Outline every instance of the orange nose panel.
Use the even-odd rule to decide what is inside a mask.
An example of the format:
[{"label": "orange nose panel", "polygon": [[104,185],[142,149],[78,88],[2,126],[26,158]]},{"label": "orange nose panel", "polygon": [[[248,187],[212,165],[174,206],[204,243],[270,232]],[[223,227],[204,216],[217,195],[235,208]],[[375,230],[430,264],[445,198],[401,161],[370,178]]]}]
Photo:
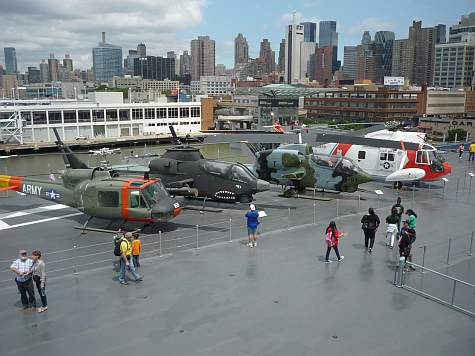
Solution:
[{"label": "orange nose panel", "polygon": [[175,208],[173,212],[173,217],[176,217],[178,215],[182,212],[182,208]]},{"label": "orange nose panel", "polygon": [[452,170],[452,166],[447,162],[444,162],[444,172],[447,174],[451,174]]}]

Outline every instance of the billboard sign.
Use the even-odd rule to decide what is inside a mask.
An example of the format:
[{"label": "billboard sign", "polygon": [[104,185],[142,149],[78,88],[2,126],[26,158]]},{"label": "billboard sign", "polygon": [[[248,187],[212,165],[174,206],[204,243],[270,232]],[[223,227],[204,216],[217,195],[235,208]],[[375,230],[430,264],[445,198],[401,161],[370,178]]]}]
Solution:
[{"label": "billboard sign", "polygon": [[395,77],[385,76],[384,79],[384,86],[403,86],[405,82],[405,78],[403,77]]}]

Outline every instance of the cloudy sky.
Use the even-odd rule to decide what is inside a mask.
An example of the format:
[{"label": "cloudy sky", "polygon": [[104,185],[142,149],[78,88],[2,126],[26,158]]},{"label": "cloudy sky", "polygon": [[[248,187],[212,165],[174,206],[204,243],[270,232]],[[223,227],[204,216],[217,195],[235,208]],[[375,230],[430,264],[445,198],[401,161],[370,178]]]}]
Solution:
[{"label": "cloudy sky", "polygon": [[[292,1],[286,0],[77,0],[0,0],[0,47],[12,46],[16,48],[19,66],[22,71],[28,66],[37,66],[42,58],[48,58],[50,53],[55,53],[57,58],[63,58],[65,53],[71,53],[75,67],[84,68],[90,67],[92,62],[91,48],[99,42],[101,31],[106,31],[108,42],[123,47],[125,56],[128,49],[136,47],[137,43],[144,42],[147,46],[148,55],[165,55],[168,50],[179,52],[189,48],[190,40],[199,35],[209,35],[216,40],[216,63],[223,63],[227,66],[233,65],[233,40],[238,32],[242,32],[249,42],[251,56],[257,56],[260,42],[264,37],[269,39],[274,50],[278,50],[278,44],[284,33],[285,25],[291,20],[291,12],[296,11],[297,20],[336,20],[338,24],[340,52],[341,58],[344,45],[353,45],[359,42],[363,31],[390,30],[396,32],[396,38],[405,38],[412,20],[419,19],[423,21],[423,26],[430,26],[440,23],[451,25],[457,22],[461,15],[475,10],[473,0],[453,0],[449,1],[413,0],[384,1],[378,0],[340,0],[336,1],[312,0]],[[0,63],[4,63],[3,50],[0,56]]]}]

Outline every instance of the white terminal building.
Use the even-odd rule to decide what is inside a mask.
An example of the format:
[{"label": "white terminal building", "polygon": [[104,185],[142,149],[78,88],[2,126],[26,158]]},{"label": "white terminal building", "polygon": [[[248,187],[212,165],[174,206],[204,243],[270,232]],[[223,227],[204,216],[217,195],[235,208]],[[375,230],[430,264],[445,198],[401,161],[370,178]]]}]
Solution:
[{"label": "white terminal building", "polygon": [[56,127],[65,141],[73,140],[79,136],[91,139],[106,139],[163,134],[169,134],[168,126],[173,125],[178,133],[200,132],[201,128],[201,102],[172,102],[124,103],[122,93],[112,92],[96,92],[89,94],[89,101],[57,100],[15,100],[0,101],[0,140],[7,141],[13,134],[17,138],[21,136],[21,142],[28,143],[55,142],[55,137],[52,129]]}]

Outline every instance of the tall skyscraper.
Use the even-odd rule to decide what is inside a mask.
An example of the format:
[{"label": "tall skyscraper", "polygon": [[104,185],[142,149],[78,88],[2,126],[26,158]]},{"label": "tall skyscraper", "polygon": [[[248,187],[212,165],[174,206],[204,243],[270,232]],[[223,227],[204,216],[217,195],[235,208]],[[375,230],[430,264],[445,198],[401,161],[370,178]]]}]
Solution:
[{"label": "tall skyscraper", "polygon": [[304,42],[316,42],[316,32],[317,24],[313,22],[304,22],[300,24],[304,26]]},{"label": "tall skyscraper", "polygon": [[11,47],[5,47],[4,50],[5,64],[5,68],[6,74],[15,74],[18,72],[17,61],[16,51],[15,48]]},{"label": "tall skyscraper", "polygon": [[180,56],[180,73],[179,71],[180,76],[189,75],[191,75],[191,55],[187,52],[189,51],[183,51],[183,52]]},{"label": "tall skyscraper", "polygon": [[390,31],[379,31],[375,33],[374,41],[376,45],[378,53],[381,55],[383,76],[391,76],[392,70],[392,60],[393,46],[395,38],[394,32]]},{"label": "tall skyscraper", "polygon": [[146,51],[146,45],[143,43],[141,43],[137,45],[137,55],[140,57],[145,58],[147,56]]},{"label": "tall skyscraper", "polygon": [[357,46],[345,46],[344,49],[344,54],[343,71],[345,78],[349,79],[356,80],[357,74]]},{"label": "tall skyscraper", "polygon": [[457,24],[450,27],[449,30],[449,42],[454,42],[459,43],[464,41],[463,37],[471,33],[475,33],[475,11],[468,14],[461,16],[461,20]]},{"label": "tall skyscraper", "polygon": [[369,32],[370,31],[364,31],[363,35],[362,36],[361,44],[364,45],[370,44],[372,40],[371,36]]},{"label": "tall skyscraper", "polygon": [[175,67],[175,74],[178,74],[180,70],[180,61],[178,55],[173,51],[168,51],[167,54],[167,58],[172,58],[174,59]]},{"label": "tall skyscraper", "polygon": [[320,21],[319,26],[319,47],[332,47],[332,72],[337,71],[339,66],[338,57],[338,33],[336,30],[336,21]]},{"label": "tall skyscraper", "polygon": [[65,58],[63,60],[63,65],[67,71],[73,72],[73,62],[69,54],[65,54]]},{"label": "tall skyscraper", "polygon": [[301,81],[301,43],[303,42],[304,36],[303,26],[295,23],[287,26],[285,45],[285,79],[288,84],[298,83]]},{"label": "tall skyscraper", "polygon": [[249,50],[248,43],[245,37],[240,33],[239,33],[235,39],[234,42],[234,62],[235,66],[239,63],[247,63],[249,59]]},{"label": "tall skyscraper", "polygon": [[285,69],[285,39],[282,39],[282,40],[279,47],[278,66],[277,70],[278,70],[279,73],[284,73]]},{"label": "tall skyscraper", "polygon": [[28,83],[41,83],[41,74],[40,70],[36,67],[28,67]]},{"label": "tall skyscraper", "polygon": [[191,78],[194,82],[200,80],[200,76],[215,75],[215,41],[210,39],[209,36],[199,36],[198,38],[191,41],[191,49],[192,65]]},{"label": "tall skyscraper", "polygon": [[458,24],[450,27],[449,32],[449,43],[435,45],[435,64],[433,85],[451,88],[461,88],[475,86],[475,11],[469,14],[462,16]]},{"label": "tall skyscraper", "polygon": [[134,71],[134,61],[136,58],[140,58],[136,49],[130,49],[128,52],[128,54],[124,61],[124,74],[133,75]]},{"label": "tall skyscraper", "polygon": [[408,41],[409,40],[405,39],[394,40],[392,52],[392,56],[391,75],[394,76],[404,77],[408,78],[409,70],[409,62],[407,57],[408,47]]},{"label": "tall skyscraper", "polygon": [[48,64],[45,59],[42,59],[42,60],[39,67],[40,67],[40,74],[41,82],[44,83],[48,83],[49,81],[49,69]]},{"label": "tall skyscraper", "polygon": [[59,81],[59,63],[58,59],[54,58],[54,54],[52,52],[49,59],[48,60],[48,81],[50,82],[54,82]]},{"label": "tall skyscraper", "polygon": [[301,46],[300,61],[301,59],[300,69],[301,73],[300,74],[301,79],[308,78],[310,78],[310,57],[315,54],[316,47],[316,43],[314,42],[303,42],[302,41]]},{"label": "tall skyscraper", "polygon": [[157,80],[163,80],[167,79],[171,80],[175,80],[175,58],[166,58],[154,56],[147,56],[147,57],[134,58],[134,75],[140,76],[144,79]]},{"label": "tall skyscraper", "polygon": [[408,66],[409,72],[407,76],[410,82],[419,85],[432,85],[434,68],[435,45],[441,43],[445,43],[445,25],[440,24],[434,27],[422,28],[422,21],[413,21],[413,25],[409,29],[408,45],[406,55],[408,59],[409,67]]},{"label": "tall skyscraper", "polygon": [[265,73],[271,73],[275,71],[275,52],[271,50],[271,45],[268,39],[265,39],[261,42],[260,47],[260,53],[259,57],[263,59],[265,63]]},{"label": "tall skyscraper", "polygon": [[376,43],[372,41],[372,42],[366,44],[362,44],[357,46],[357,71],[356,80],[369,80],[374,83],[381,84],[383,83],[383,71],[382,56],[380,52]]},{"label": "tall skyscraper", "polygon": [[93,48],[93,66],[94,80],[98,82],[108,82],[112,80],[113,76],[118,76],[122,75],[122,48],[118,46],[113,45],[106,42],[105,32],[102,32],[102,41],[98,45],[98,47]]},{"label": "tall skyscraper", "polygon": [[332,62],[333,56],[332,52],[334,47],[324,47],[322,48],[316,48],[315,55],[315,78],[321,86],[327,87],[332,81],[332,66],[333,60]]}]

